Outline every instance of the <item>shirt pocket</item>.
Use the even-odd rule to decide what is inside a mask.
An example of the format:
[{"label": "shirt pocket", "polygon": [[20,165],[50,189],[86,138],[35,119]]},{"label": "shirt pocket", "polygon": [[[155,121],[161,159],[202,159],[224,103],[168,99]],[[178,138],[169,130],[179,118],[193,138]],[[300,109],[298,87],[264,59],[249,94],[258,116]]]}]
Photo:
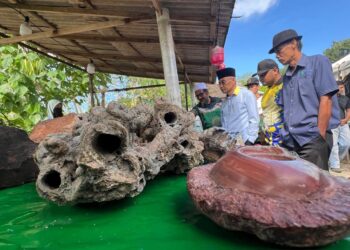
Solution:
[{"label": "shirt pocket", "polygon": [[234,109],[235,113],[236,112],[242,113],[244,109],[245,112],[247,110],[245,102],[244,97],[239,97],[241,98],[237,98]]},{"label": "shirt pocket", "polygon": [[315,86],[313,80],[313,70],[304,70],[300,72],[299,71],[297,79],[299,87],[300,94],[301,96],[302,102],[306,104],[310,104],[314,102],[314,101],[318,99],[317,94],[315,90]]}]

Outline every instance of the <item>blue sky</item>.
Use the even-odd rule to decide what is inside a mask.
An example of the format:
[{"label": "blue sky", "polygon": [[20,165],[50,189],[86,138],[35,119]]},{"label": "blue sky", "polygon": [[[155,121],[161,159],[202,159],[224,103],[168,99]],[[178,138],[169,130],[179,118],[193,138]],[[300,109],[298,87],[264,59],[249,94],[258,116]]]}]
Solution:
[{"label": "blue sky", "polygon": [[331,47],[333,41],[339,41],[350,38],[350,0],[335,0],[331,1],[327,0],[236,0],[236,5],[232,16],[244,16],[238,19],[232,18],[225,46],[225,63],[227,67],[232,67],[236,68],[236,73],[238,77],[248,73],[252,73],[256,71],[256,67],[258,62],[263,59],[268,58],[276,59],[273,53],[271,56],[268,52],[272,45],[272,39],[275,34],[285,29],[292,28],[296,30],[299,34],[303,36],[303,52],[307,55],[322,54],[325,49]]}]

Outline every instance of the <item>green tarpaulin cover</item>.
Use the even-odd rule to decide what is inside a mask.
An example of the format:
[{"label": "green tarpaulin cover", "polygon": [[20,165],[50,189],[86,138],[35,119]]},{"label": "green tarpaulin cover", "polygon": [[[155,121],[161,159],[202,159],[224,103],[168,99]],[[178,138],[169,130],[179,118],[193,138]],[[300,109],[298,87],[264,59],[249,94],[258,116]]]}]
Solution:
[{"label": "green tarpaulin cover", "polygon": [[[71,206],[59,206],[40,198],[37,194],[33,183],[0,191],[0,249],[59,249],[63,250],[78,249],[158,249],[167,250],[208,249],[212,250],[227,249],[285,249],[282,247],[260,241],[255,236],[244,233],[228,231],[219,227],[197,211],[187,193],[185,176],[161,176],[150,182],[139,196],[132,198],[100,204],[90,204]],[[350,250],[350,237],[323,248],[323,249]]]}]

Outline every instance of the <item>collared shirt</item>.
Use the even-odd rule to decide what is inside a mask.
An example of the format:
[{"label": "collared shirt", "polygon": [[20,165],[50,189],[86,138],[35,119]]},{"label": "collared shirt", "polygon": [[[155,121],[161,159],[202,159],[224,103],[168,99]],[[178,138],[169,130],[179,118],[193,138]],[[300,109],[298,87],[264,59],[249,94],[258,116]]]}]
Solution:
[{"label": "collared shirt", "polygon": [[282,80],[283,79],[280,79],[277,84],[274,85],[270,87],[268,87],[264,94],[262,99],[263,119],[265,127],[265,130],[274,125],[283,123],[283,112],[282,108],[278,103],[279,100],[281,95],[283,85]]},{"label": "collared shirt", "polygon": [[203,103],[204,104],[200,103],[193,107],[192,112],[197,116],[199,116],[204,130],[210,128],[214,126],[216,126],[220,127],[221,125],[221,104],[222,100],[221,99],[217,97],[213,97],[209,96],[210,100],[209,104]]},{"label": "collared shirt", "polygon": [[244,88],[240,88],[237,86],[234,91],[233,95],[226,97],[222,104],[221,111],[221,122],[223,127],[229,134],[232,138],[236,138],[240,134],[244,142],[248,141],[254,143],[258,136],[258,132],[259,118],[257,106],[256,98],[252,92]]},{"label": "collared shirt", "polygon": [[262,102],[263,114],[263,120],[264,126],[263,130],[265,134],[265,141],[270,145],[276,146],[280,146],[282,143],[281,128],[282,130],[284,122],[283,115],[283,111],[282,107],[278,103],[282,92],[283,82],[282,84],[282,77],[277,83],[270,87],[268,87],[263,96]]},{"label": "collared shirt", "polygon": [[301,147],[315,138],[319,136],[318,121],[318,116],[321,96],[329,95],[332,96],[332,113],[327,130],[335,128],[339,125],[339,107],[336,96],[338,88],[332,72],[331,64],[328,58],[322,55],[308,56],[303,54],[294,71],[289,66],[283,78],[283,88],[280,103],[283,107],[284,113],[285,125],[282,131],[283,140],[286,145],[290,147],[294,147],[296,142]]},{"label": "collared shirt", "polygon": [[258,112],[259,116],[262,115],[263,111],[262,106],[262,100],[263,96],[261,94],[257,99],[257,104]]},{"label": "collared shirt", "polygon": [[346,112],[349,108],[350,110],[350,100],[347,96],[343,95],[338,95],[338,103],[340,107],[340,119],[344,119],[346,115]]}]

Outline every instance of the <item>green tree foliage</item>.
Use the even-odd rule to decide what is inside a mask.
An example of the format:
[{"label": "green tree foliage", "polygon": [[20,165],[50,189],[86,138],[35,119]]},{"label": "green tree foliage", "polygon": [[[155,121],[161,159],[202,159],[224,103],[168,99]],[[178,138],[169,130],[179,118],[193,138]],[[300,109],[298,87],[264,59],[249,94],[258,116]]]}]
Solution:
[{"label": "green tree foliage", "polygon": [[[88,75],[84,72],[73,68],[49,58],[45,57],[16,45],[17,46],[0,46],[0,123],[4,125],[19,127],[29,132],[35,124],[46,117],[46,108],[47,102],[51,99],[56,99],[64,101],[62,102],[73,101],[79,102],[77,96],[85,97],[88,93]],[[110,79],[109,75],[99,73],[95,75],[94,82],[96,86],[105,86]]]},{"label": "green tree foliage", "polygon": [[[128,107],[133,107],[141,103],[145,104],[149,104],[153,105],[155,100],[161,97],[166,97],[166,89],[164,85],[160,87],[152,88],[147,88],[131,90],[127,91],[120,95],[119,102]],[[152,85],[159,85],[164,84],[164,80],[153,79],[134,77],[128,77],[123,79],[122,86],[125,88],[140,87],[144,87]]]},{"label": "green tree foliage", "polygon": [[[167,94],[165,85],[153,88],[147,88],[132,90],[127,91],[119,95],[118,101],[124,105],[128,107],[132,107],[142,103],[147,104],[153,105],[156,100],[163,97],[166,98]],[[144,87],[154,85],[161,85],[165,84],[165,80],[134,77],[127,77],[122,79],[120,77],[121,84],[123,88],[140,87]],[[180,92],[181,96],[182,106],[184,108],[186,107],[185,94],[185,85],[181,83],[180,88]],[[190,88],[188,84],[187,86],[188,104],[191,108],[191,102],[189,97],[190,95]]]},{"label": "green tree foliage", "polygon": [[340,59],[346,55],[350,53],[350,39],[348,39],[341,41],[337,42],[333,42],[332,46],[324,51],[324,55],[328,57],[331,61],[332,63],[335,62]]},{"label": "green tree foliage", "polygon": [[246,85],[247,81],[251,76],[253,73],[246,73],[243,75],[236,78],[238,79],[236,79],[239,85],[244,86]]}]

